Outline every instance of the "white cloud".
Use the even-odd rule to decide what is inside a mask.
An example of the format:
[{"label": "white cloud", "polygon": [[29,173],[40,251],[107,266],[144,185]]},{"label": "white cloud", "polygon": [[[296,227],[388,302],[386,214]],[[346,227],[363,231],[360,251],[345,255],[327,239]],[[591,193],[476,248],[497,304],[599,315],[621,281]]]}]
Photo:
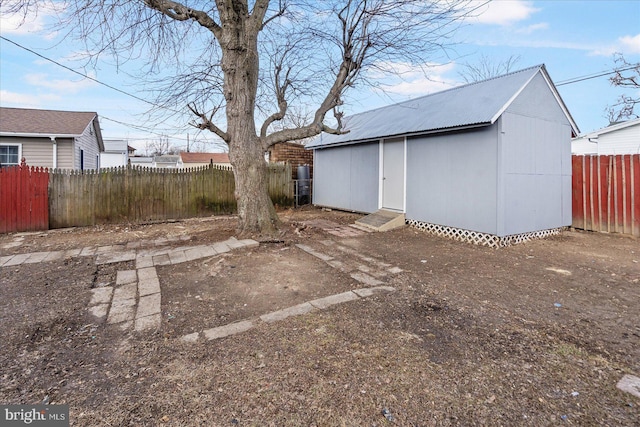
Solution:
[{"label": "white cloud", "polygon": [[384,62],[376,64],[378,68],[386,72],[372,73],[371,78],[378,80],[377,88],[388,95],[397,95],[410,98],[440,91],[459,85],[459,81],[444,76],[455,68],[455,63],[442,64],[428,63],[421,66],[417,66],[406,63],[397,63]]},{"label": "white cloud", "polygon": [[478,8],[473,13],[474,17],[470,19],[473,22],[492,25],[507,26],[527,19],[540,10],[533,7],[533,2],[524,0],[511,0],[493,1],[483,5],[484,1],[479,1],[473,0],[470,5],[471,8]]},{"label": "white cloud", "polygon": [[[0,9],[0,34],[7,35],[27,35],[31,34],[42,33],[46,28],[47,21],[60,13],[64,10],[64,5],[58,2],[47,1],[40,3],[36,6],[26,11],[19,11],[15,13],[9,13],[6,6]],[[55,37],[56,32],[52,32],[43,36],[48,39]]]},{"label": "white cloud", "polygon": [[73,80],[63,79],[51,79],[47,74],[41,73],[37,73],[33,74],[28,74],[24,76],[26,83],[32,86],[45,88],[59,93],[70,94],[75,94],[95,85],[97,84],[93,81],[88,79]]},{"label": "white cloud", "polygon": [[44,95],[37,95],[33,94],[12,92],[4,90],[0,90],[0,98],[2,101],[3,106],[12,106],[18,108],[40,108],[48,102],[60,100],[60,96],[50,94]]},{"label": "white cloud", "polygon": [[640,54],[640,34],[633,36],[630,35],[621,37],[615,42],[608,45],[600,46],[591,50],[590,55],[597,56],[610,56],[616,53],[621,53],[624,55]]},{"label": "white cloud", "polygon": [[519,29],[516,30],[517,33],[522,34],[529,35],[537,31],[549,29],[549,24],[545,22],[540,22],[542,23],[533,24],[523,28]]},{"label": "white cloud", "polygon": [[623,53],[630,54],[640,54],[640,34],[633,36],[625,36],[618,39],[621,45],[621,49]]}]

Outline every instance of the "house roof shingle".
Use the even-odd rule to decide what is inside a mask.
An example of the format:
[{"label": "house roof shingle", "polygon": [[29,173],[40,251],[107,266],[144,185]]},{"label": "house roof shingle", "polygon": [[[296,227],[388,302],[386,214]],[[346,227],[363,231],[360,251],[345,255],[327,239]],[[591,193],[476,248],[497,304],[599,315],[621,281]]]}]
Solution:
[{"label": "house roof shingle", "polygon": [[41,134],[49,136],[64,135],[81,135],[87,127],[97,116],[97,112],[81,112],[31,109],[14,108],[0,107],[0,132],[4,133],[27,134]]},{"label": "house roof shingle", "polygon": [[211,163],[209,162],[218,163],[230,163],[228,153],[203,153],[181,152],[180,155],[183,163]]},{"label": "house roof shingle", "polygon": [[322,134],[306,145],[306,148],[316,148],[403,135],[445,131],[493,124],[521,91],[537,73],[542,73],[568,118],[577,135],[577,127],[552,83],[543,64],[497,77],[453,88],[392,105],[379,108],[344,118],[343,129],[350,132],[340,135]]}]

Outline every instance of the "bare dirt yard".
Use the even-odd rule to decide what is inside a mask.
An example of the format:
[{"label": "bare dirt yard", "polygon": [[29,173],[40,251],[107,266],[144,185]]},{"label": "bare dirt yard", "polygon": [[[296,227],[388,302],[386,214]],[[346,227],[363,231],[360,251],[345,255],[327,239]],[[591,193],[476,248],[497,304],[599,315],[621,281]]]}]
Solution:
[{"label": "bare dirt yard", "polygon": [[[567,231],[558,236],[497,250],[443,239],[407,227],[384,233],[365,233],[348,227],[359,215],[310,208],[280,212],[283,233],[280,239],[189,260],[173,258],[171,263],[153,257],[162,295],[159,327],[141,331],[96,317],[89,309],[95,287],[113,286],[119,271],[136,270],[136,260],[97,264],[101,252],[124,249],[140,254],[146,248],[183,249],[227,240],[236,233],[234,217],[205,218],[159,224],[104,226],[0,236],[0,258],[18,254],[54,252],[60,256],[39,255],[42,261],[0,266],[0,404],[50,403],[70,405],[71,426],[437,426],[466,425],[509,426],[640,426],[640,399],[615,387],[624,374],[640,376],[640,241],[623,236]],[[259,321],[263,315],[333,295],[374,286],[393,287],[275,322]],[[252,320],[249,330],[217,339],[208,339],[205,330]]]}]

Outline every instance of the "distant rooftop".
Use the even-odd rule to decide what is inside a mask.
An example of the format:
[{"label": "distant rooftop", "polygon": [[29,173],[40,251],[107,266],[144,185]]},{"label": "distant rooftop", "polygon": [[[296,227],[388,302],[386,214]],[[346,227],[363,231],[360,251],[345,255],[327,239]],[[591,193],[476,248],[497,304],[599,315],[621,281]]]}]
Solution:
[{"label": "distant rooftop", "polygon": [[183,163],[214,163],[218,164],[223,163],[230,163],[228,153],[203,153],[181,152],[180,155]]},{"label": "distant rooftop", "polygon": [[97,112],[81,112],[14,108],[13,108],[0,107],[0,132],[5,133],[28,134],[63,135],[81,135],[87,127],[97,116]]}]

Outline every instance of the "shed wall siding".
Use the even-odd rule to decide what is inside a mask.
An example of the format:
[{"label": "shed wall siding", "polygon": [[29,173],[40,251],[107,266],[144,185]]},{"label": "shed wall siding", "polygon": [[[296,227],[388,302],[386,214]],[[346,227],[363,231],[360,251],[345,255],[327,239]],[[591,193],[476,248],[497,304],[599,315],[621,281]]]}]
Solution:
[{"label": "shed wall siding", "polygon": [[545,120],[554,121],[560,121],[569,124],[568,120],[542,75],[538,73],[509,106],[507,111],[512,113],[530,117],[534,117]]},{"label": "shed wall siding", "polygon": [[504,236],[571,225],[571,128],[567,121],[561,120],[552,121],[509,112],[505,112],[501,118],[502,125],[503,191],[504,202],[500,204],[504,210],[503,220],[497,235]]},{"label": "shed wall siding", "polygon": [[374,143],[315,150],[314,157],[313,204],[353,211],[369,213],[378,210],[379,166],[379,143]]},{"label": "shed wall siding", "polygon": [[426,222],[492,234],[496,234],[497,170],[497,124],[489,127],[467,132],[410,138],[407,142],[407,194],[406,218]]}]

